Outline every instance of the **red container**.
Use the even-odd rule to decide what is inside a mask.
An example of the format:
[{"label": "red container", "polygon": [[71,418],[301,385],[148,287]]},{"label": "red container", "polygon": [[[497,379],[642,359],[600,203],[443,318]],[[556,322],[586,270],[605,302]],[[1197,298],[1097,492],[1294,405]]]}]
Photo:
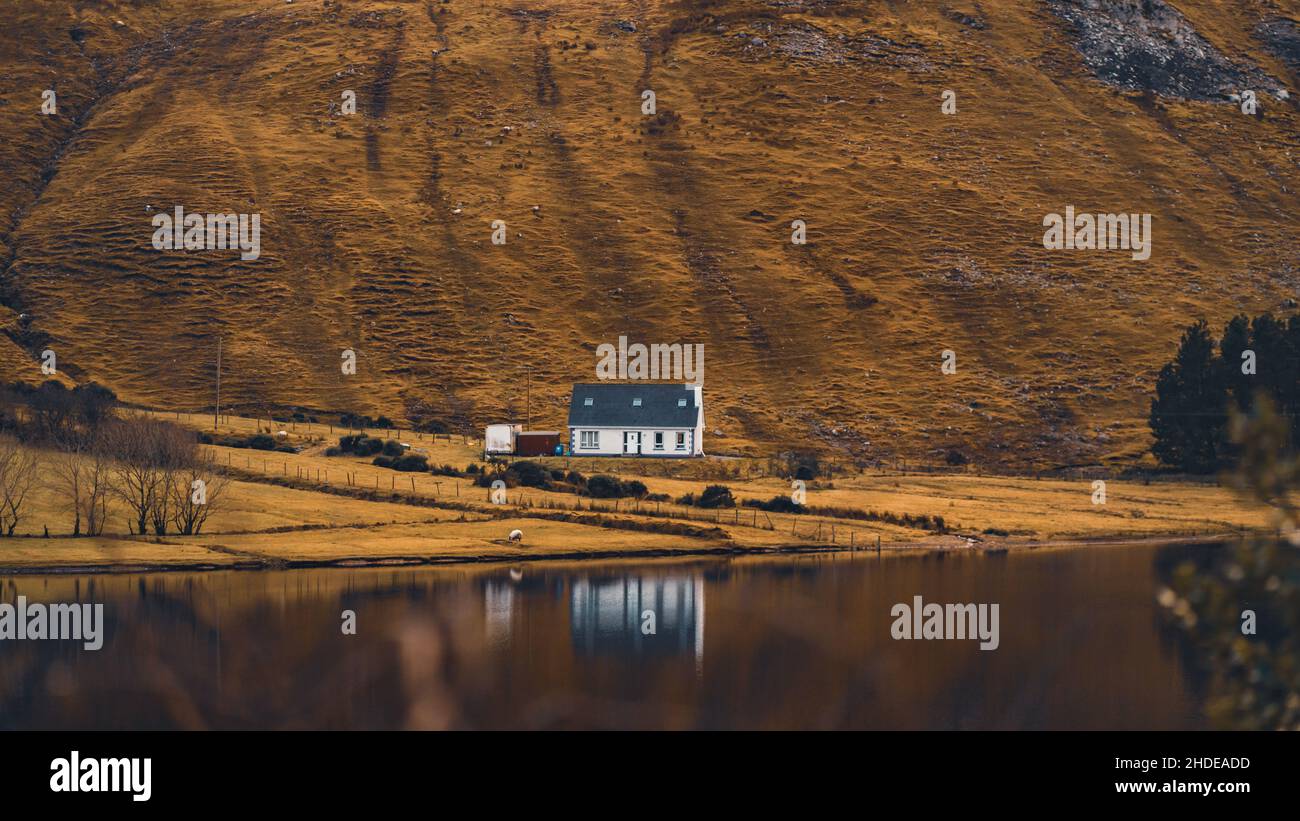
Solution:
[{"label": "red container", "polygon": [[515,445],[515,456],[543,456],[554,455],[556,447],[561,444],[561,433],[554,431],[525,431],[517,434]]}]

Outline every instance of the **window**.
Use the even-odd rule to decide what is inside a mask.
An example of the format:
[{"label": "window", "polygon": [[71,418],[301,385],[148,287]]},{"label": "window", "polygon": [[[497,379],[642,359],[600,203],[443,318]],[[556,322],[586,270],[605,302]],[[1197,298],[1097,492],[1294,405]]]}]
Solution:
[{"label": "window", "polygon": [[590,397],[584,398],[584,406],[593,406],[594,402],[594,398]]},{"label": "window", "polygon": [[590,430],[580,431],[580,448],[587,449],[595,449],[599,447],[598,438],[598,431]]},{"label": "window", "polygon": [[641,407],[642,403],[642,398],[634,398],[632,403],[633,407]]},{"label": "window", "polygon": [[654,450],[660,451],[664,449],[664,432],[654,432]]},{"label": "window", "polygon": [[686,407],[687,403],[686,398],[679,398],[677,403],[678,407]]},{"label": "window", "polygon": [[686,432],[676,432],[676,450],[682,451],[686,449]]}]

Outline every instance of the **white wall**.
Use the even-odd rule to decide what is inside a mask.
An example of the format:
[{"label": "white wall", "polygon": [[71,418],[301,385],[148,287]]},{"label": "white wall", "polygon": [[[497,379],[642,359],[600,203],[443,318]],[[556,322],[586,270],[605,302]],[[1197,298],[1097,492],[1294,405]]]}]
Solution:
[{"label": "white wall", "polygon": [[[570,443],[573,456],[619,456],[624,455],[624,434],[627,429],[641,433],[641,445],[639,455],[650,456],[684,456],[701,455],[700,440],[698,433],[690,428],[645,429],[601,428],[570,428]],[[599,447],[593,449],[581,448],[581,430],[597,430]],[[675,449],[675,434],[679,431],[687,433],[687,449],[682,452]],[[654,436],[655,432],[662,432],[664,436],[664,448],[661,452],[654,449]],[[693,444],[692,433],[697,433]]]}]

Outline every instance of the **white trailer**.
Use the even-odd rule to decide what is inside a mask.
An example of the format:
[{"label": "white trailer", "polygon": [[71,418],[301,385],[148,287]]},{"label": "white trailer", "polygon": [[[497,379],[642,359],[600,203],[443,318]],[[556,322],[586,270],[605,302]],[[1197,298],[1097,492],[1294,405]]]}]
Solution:
[{"label": "white trailer", "polygon": [[502,455],[511,455],[515,452],[516,438],[522,429],[522,425],[516,424],[492,424],[485,427],[484,450],[485,456]]}]

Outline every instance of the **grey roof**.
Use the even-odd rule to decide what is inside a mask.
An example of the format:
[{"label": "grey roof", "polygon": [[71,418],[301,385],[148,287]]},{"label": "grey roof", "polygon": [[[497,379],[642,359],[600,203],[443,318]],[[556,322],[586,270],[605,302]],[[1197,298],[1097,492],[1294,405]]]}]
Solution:
[{"label": "grey roof", "polygon": [[[696,426],[702,409],[695,407],[694,390],[689,385],[635,382],[609,382],[590,384],[575,384],[571,397],[568,423],[569,427],[692,428]],[[634,406],[633,399],[641,399],[641,406]],[[679,406],[678,399],[686,399],[686,406]],[[588,407],[584,401],[590,397],[593,401]]]}]

